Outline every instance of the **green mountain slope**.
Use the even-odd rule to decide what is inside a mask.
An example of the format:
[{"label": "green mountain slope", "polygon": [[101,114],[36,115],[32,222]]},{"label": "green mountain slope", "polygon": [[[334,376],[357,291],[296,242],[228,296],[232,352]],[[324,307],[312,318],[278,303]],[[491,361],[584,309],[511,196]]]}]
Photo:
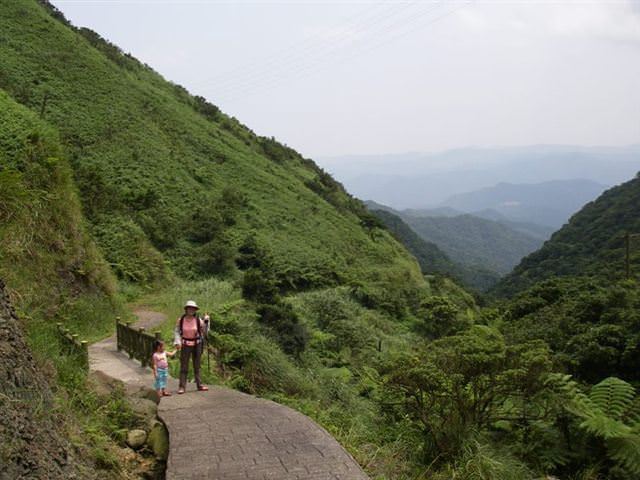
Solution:
[{"label": "green mountain slope", "polygon": [[[0,91],[0,379],[0,462],[3,467],[0,477],[61,479],[76,478],[124,478],[130,468],[123,465],[117,472],[119,447],[113,439],[116,430],[123,427],[128,414],[117,395],[104,402],[88,390],[81,363],[60,344],[55,322],[61,322],[84,339],[98,339],[112,330],[114,316],[123,314],[115,295],[116,285],[115,278],[88,232],[72,173],[56,130]],[[9,297],[19,316],[14,314]]]},{"label": "green mountain slope", "polygon": [[471,215],[461,215],[456,217],[408,217],[403,218],[411,228],[423,238],[434,243],[444,250],[453,260],[468,266],[480,267],[501,274],[507,274],[521,258],[540,246],[540,240],[516,231],[496,222],[475,217]]},{"label": "green mountain slope", "polygon": [[432,274],[437,273],[451,276],[463,284],[479,291],[485,291],[497,282],[499,278],[497,274],[478,268],[474,268],[454,263],[436,244],[426,241],[416,233],[397,215],[388,210],[371,210],[385,225],[393,234],[416,258],[424,274]]},{"label": "green mountain slope", "polygon": [[[16,306],[35,320],[43,320],[50,316],[61,315],[79,299],[90,298],[95,308],[100,298],[108,304],[115,290],[115,280],[87,231],[71,170],[66,160],[56,131],[36,117],[34,113],[12,101],[6,94],[0,91],[0,246],[0,278],[4,279],[16,300]],[[92,319],[84,318],[90,325]],[[87,325],[87,332],[93,326]]]},{"label": "green mountain slope", "polygon": [[[624,277],[625,243],[624,239],[626,232],[635,233],[640,232],[640,175],[630,181],[608,190],[573,216],[568,224],[555,233],[541,249],[523,259],[513,272],[502,280],[495,288],[495,294],[508,295],[525,289],[539,281],[560,276],[593,275],[611,280]],[[631,263],[633,273],[637,279],[640,274],[640,249],[637,238],[631,245]]]},{"label": "green mountain slope", "polygon": [[94,234],[109,263],[121,278],[147,284],[163,280],[173,273],[188,277],[225,272],[232,268],[233,254],[249,234],[256,237],[259,245],[271,254],[280,284],[293,289],[371,281],[372,288],[381,290],[424,285],[418,265],[389,233],[381,231],[374,235],[365,227],[369,216],[361,203],[351,198],[337,182],[299,154],[273,140],[258,136],[202,99],[193,97],[88,30],[73,29],[34,1],[5,0],[0,18],[0,87],[59,129],[64,149],[71,161],[83,203]]}]

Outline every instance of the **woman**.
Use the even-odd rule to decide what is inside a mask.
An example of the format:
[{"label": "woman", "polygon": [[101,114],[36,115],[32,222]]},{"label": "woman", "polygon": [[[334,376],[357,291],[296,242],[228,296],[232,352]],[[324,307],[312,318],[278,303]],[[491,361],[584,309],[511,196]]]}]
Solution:
[{"label": "woman", "polygon": [[199,308],[194,300],[190,300],[185,303],[184,308],[185,314],[178,318],[174,332],[174,343],[180,352],[180,368],[179,387],[178,394],[183,394],[185,390],[189,365],[189,359],[193,358],[193,365],[195,380],[198,391],[206,391],[209,389],[201,383],[200,372],[200,366],[203,344],[207,334],[208,326],[208,322],[204,322],[197,314]]}]

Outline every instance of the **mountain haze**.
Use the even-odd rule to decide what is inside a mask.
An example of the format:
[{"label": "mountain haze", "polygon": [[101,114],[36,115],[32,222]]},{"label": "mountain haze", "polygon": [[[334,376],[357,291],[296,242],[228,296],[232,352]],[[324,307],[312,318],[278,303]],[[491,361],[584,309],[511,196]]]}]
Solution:
[{"label": "mountain haze", "polygon": [[375,155],[350,155],[319,159],[319,163],[347,187],[351,193],[360,198],[371,199],[398,209],[411,208],[430,208],[443,202],[450,196],[492,187],[498,182],[517,184],[534,184],[548,181],[582,179],[606,185],[614,185],[622,182],[634,175],[640,168],[640,145],[625,147],[592,147],[539,145],[520,147],[467,148],[434,153],[418,153]]},{"label": "mountain haze", "polygon": [[492,187],[470,192],[453,195],[442,202],[442,205],[468,213],[475,213],[479,211],[493,211],[514,222],[525,222],[553,228],[559,228],[568,220],[570,216],[591,200],[595,199],[605,190],[607,186],[588,180],[577,180],[557,180],[534,184],[518,184],[500,183]]}]

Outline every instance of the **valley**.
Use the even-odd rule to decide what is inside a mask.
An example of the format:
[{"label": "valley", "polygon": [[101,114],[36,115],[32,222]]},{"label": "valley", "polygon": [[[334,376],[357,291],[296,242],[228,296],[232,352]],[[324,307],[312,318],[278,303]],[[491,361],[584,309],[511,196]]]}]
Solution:
[{"label": "valley", "polygon": [[[0,429],[0,479],[42,479],[237,478],[369,478],[373,480],[533,480],[632,480],[640,476],[640,283],[640,242],[625,243],[628,234],[640,234],[638,147],[571,147],[549,146],[459,149],[436,155],[414,154],[316,162],[274,138],[260,135],[204,97],[194,95],[89,28],[73,25],[60,9],[45,0],[3,0],[0,11]],[[159,398],[152,373],[118,350],[116,322],[150,328],[148,342],[162,338],[170,351],[189,299],[210,315],[210,331],[194,339],[178,331],[180,341],[202,341],[202,392],[190,382],[184,396],[175,391],[181,361],[167,358],[170,398]],[[153,449],[148,436],[165,428],[170,442],[162,455]],[[74,333],[72,340],[90,361],[67,346],[59,327]],[[133,443],[134,432],[148,440]]]}]

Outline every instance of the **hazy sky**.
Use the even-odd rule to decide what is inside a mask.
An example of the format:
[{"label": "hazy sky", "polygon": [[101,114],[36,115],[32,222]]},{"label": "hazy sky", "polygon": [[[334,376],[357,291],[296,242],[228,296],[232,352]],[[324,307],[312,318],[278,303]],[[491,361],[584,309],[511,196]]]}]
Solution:
[{"label": "hazy sky", "polygon": [[625,145],[640,142],[640,0],[561,1],[489,0],[463,1],[271,1],[52,0],[74,24],[92,28],[169,79],[210,100],[260,134],[273,136],[311,157],[353,153],[375,153],[436,150],[475,145],[520,145],[544,143]]}]

